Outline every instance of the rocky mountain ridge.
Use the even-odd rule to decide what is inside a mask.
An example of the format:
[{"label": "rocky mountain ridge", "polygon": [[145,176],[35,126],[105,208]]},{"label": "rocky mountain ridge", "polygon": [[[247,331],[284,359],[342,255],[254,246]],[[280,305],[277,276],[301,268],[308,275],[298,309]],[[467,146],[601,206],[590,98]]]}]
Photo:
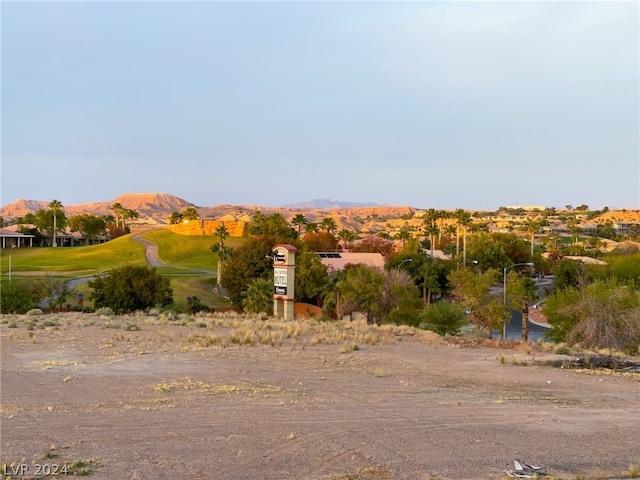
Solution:
[{"label": "rocky mountain ridge", "polygon": [[[140,219],[151,219],[159,223],[166,223],[173,212],[182,212],[188,207],[196,207],[201,219],[249,219],[258,211],[265,214],[280,213],[288,220],[299,213],[303,213],[309,222],[320,222],[324,217],[333,216],[340,227],[352,227],[365,224],[369,221],[394,217],[410,218],[416,210],[412,207],[390,206],[368,206],[376,204],[364,204],[329,201],[332,208],[296,207],[274,207],[251,205],[239,205],[221,204],[208,207],[200,207],[179,197],[162,193],[126,193],[109,202],[92,202],[75,205],[62,205],[67,216],[82,214],[103,215],[113,213],[112,206],[117,203],[128,209],[136,210],[140,215]],[[6,220],[11,220],[42,209],[48,209],[49,201],[28,200],[20,199],[1,208],[0,215]],[[323,201],[314,200],[308,203],[324,205]]]}]

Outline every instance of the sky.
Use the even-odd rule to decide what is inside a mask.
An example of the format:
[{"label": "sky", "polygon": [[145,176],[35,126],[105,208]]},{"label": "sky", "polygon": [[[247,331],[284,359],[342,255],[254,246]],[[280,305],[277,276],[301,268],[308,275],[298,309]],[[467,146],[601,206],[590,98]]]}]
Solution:
[{"label": "sky", "polygon": [[477,1],[213,2],[1,1],[1,205],[20,199],[61,201],[65,205],[112,200],[124,193],[170,193],[202,207],[220,204],[279,206],[323,198],[343,201],[444,209],[456,208],[494,210],[502,206],[517,206],[640,208],[640,9],[639,2],[515,1]]}]

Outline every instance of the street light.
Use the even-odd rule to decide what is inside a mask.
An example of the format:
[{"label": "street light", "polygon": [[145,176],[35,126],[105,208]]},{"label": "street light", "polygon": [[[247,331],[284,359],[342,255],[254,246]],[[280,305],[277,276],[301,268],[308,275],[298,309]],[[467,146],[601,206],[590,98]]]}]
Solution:
[{"label": "street light", "polygon": [[12,252],[15,247],[16,249],[16,245],[14,244],[13,244],[10,249],[9,254],[9,264],[8,279],[9,283],[11,283],[12,267]]},{"label": "street light", "polygon": [[[530,262],[524,263],[516,263],[509,266],[503,268],[503,305],[506,310],[506,294],[507,274],[508,270],[514,267],[519,266],[534,266],[534,263]],[[506,318],[503,318],[503,325],[502,340],[506,340]]]},{"label": "street light", "polygon": [[412,258],[408,258],[401,262],[397,267],[397,273],[399,277],[399,275],[400,268],[404,263],[411,262],[412,262]]}]

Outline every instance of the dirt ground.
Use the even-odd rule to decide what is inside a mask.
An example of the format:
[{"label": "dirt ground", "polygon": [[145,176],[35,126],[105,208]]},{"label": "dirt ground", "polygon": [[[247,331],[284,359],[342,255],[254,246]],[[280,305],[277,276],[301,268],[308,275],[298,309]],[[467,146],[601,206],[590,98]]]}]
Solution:
[{"label": "dirt ground", "polygon": [[606,473],[613,477],[640,463],[640,375],[615,372],[586,372],[544,366],[542,360],[554,355],[521,346],[513,349],[450,344],[429,333],[413,333],[407,329],[381,329],[365,326],[313,324],[291,327],[271,320],[251,324],[238,322],[227,326],[214,319],[166,323],[134,318],[122,319],[71,314],[46,317],[4,316],[1,328],[1,460],[5,476],[21,467],[23,475],[67,465],[68,475],[89,472],[92,479],[502,479],[515,458],[546,466],[553,475],[573,478]]}]

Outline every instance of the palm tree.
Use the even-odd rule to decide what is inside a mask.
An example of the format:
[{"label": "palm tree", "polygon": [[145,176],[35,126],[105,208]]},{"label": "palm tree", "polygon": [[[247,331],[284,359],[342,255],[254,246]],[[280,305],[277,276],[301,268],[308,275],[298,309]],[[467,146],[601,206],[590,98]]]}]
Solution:
[{"label": "palm tree", "polygon": [[[140,216],[139,212],[133,209],[129,209],[125,208],[123,210],[123,228],[127,229],[126,228],[125,223],[127,219],[132,220],[139,217]],[[129,230],[132,229],[130,225]]]},{"label": "palm tree", "polygon": [[308,222],[305,226],[305,233],[317,233],[318,231],[318,224],[314,222]]},{"label": "palm tree", "polygon": [[56,238],[57,226],[57,217],[58,209],[62,209],[62,204],[58,199],[53,199],[48,205],[53,211],[53,223],[52,242],[52,246],[55,247],[57,246]]},{"label": "palm tree", "polygon": [[242,306],[245,309],[252,312],[269,314],[273,297],[272,291],[273,287],[273,282],[268,279],[255,278],[248,286],[248,288],[243,294]]},{"label": "palm tree", "polygon": [[335,221],[332,217],[324,217],[320,224],[320,229],[328,232],[331,233],[337,229],[337,225]]},{"label": "palm tree", "polygon": [[299,237],[300,237],[301,232],[301,228],[303,225],[307,225],[308,221],[304,214],[300,213],[297,213],[293,218],[291,222],[293,225],[297,227],[298,238]]},{"label": "palm tree", "polygon": [[454,217],[456,218],[456,225],[458,229],[457,237],[456,242],[456,256],[460,255],[459,254],[459,235],[460,227],[462,227],[463,237],[463,266],[466,266],[466,248],[467,228],[472,222],[472,218],[469,213],[462,209],[456,209],[454,213]]},{"label": "palm tree", "polygon": [[356,240],[357,236],[353,231],[346,229],[342,229],[338,234],[338,239],[342,240],[344,242],[343,245],[343,251],[346,251],[348,243],[353,241]]},{"label": "palm tree", "polygon": [[531,302],[532,301],[538,298],[538,287],[534,279],[525,276],[521,278],[521,296],[522,318],[522,342],[528,342],[528,332],[529,310]]},{"label": "palm tree", "polygon": [[395,239],[403,241],[402,242],[403,251],[406,245],[406,241],[410,239],[412,237],[411,233],[408,228],[405,226],[398,231],[394,237]]},{"label": "palm tree", "polygon": [[194,207],[189,206],[185,208],[182,214],[182,218],[186,220],[196,220],[200,217],[199,216],[198,210]]},{"label": "palm tree", "polygon": [[225,239],[229,236],[229,232],[224,223],[220,223],[220,225],[215,229],[215,234],[218,238],[218,242],[210,247],[211,251],[218,255],[217,270],[217,275],[216,282],[218,286],[221,286],[222,272],[222,266],[223,260],[225,260],[229,257],[231,253],[231,248],[225,247],[224,243]]},{"label": "palm tree", "polygon": [[530,242],[531,246],[531,252],[530,252],[532,259],[534,252],[534,245],[535,235],[540,229],[543,223],[541,219],[530,218],[526,222],[524,229],[531,234],[531,238]]},{"label": "palm tree", "polygon": [[119,225],[120,220],[122,220],[122,227],[124,230],[124,225],[125,209],[122,205],[121,203],[117,202],[111,206],[112,211],[113,210],[116,222],[116,227],[120,226]]},{"label": "palm tree", "polygon": [[177,224],[181,222],[182,220],[182,214],[176,211],[173,211],[169,219],[169,223],[172,224]]},{"label": "palm tree", "polygon": [[428,225],[424,228],[424,232],[429,235],[430,241],[431,258],[432,257],[434,257],[435,241],[435,239],[439,232],[439,228],[434,224],[430,224],[432,225]]}]

